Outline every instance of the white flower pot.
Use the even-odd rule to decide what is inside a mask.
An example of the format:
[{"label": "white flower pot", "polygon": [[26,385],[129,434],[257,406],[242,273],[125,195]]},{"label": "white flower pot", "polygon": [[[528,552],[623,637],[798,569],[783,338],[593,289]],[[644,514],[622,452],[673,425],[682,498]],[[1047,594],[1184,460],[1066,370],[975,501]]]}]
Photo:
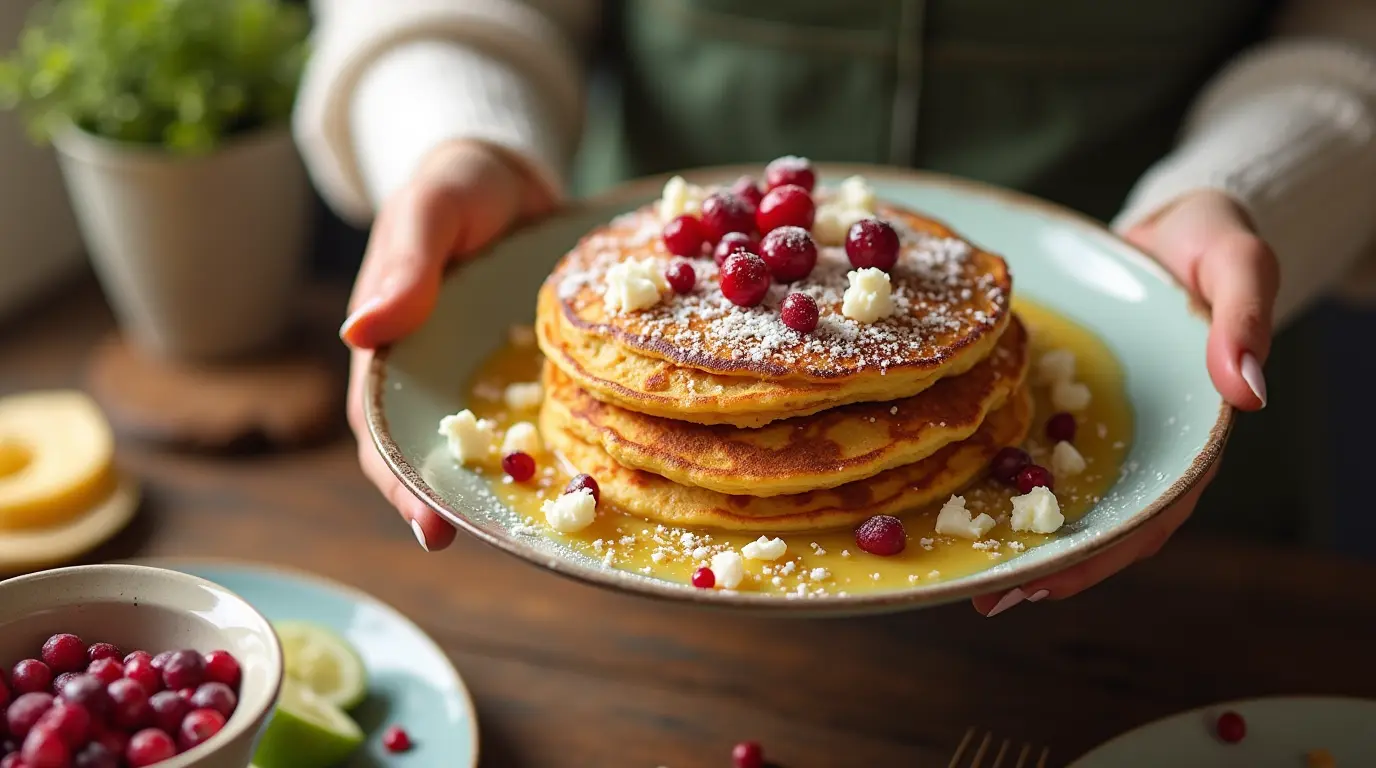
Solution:
[{"label": "white flower pot", "polygon": [[154,148],[113,142],[73,129],[55,138],[59,159],[78,222],[98,276],[125,335],[149,352],[168,358],[192,360],[227,359],[265,350],[280,340],[294,315],[309,240],[310,202],[308,181],[287,127],[281,127],[233,140],[211,155],[194,158],[177,157]]}]

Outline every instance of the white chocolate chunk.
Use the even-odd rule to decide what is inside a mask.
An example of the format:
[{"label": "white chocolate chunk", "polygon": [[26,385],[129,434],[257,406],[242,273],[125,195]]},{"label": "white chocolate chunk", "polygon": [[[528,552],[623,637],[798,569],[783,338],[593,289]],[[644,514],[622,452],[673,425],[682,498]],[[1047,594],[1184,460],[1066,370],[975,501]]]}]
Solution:
[{"label": "white chocolate chunk", "polygon": [[589,489],[580,488],[572,492],[562,494],[556,499],[544,501],[541,509],[549,525],[557,531],[564,533],[573,533],[588,527],[595,519],[596,501]]},{"label": "white chocolate chunk", "polygon": [[666,223],[679,216],[685,214],[696,215],[699,211],[703,200],[707,197],[705,190],[695,185],[689,184],[680,176],[674,176],[666,182],[661,198],[657,205],[660,220]]},{"label": "white chocolate chunk", "polygon": [[537,428],[533,423],[522,421],[514,424],[508,428],[504,437],[501,450],[503,455],[518,452],[522,452],[534,456],[539,454],[543,449],[542,441]]},{"label": "white chocolate chunk", "polygon": [[1066,441],[1060,441],[1053,447],[1050,463],[1054,477],[1069,477],[1081,474],[1087,468],[1087,462],[1079,451],[1070,443]]},{"label": "white chocolate chunk", "polygon": [[1048,534],[1057,531],[1063,524],[1065,519],[1059,508],[1058,500],[1050,490],[1043,486],[1037,486],[1025,495],[1016,496],[1011,499],[1013,509],[1010,522],[1012,530]]},{"label": "white chocolate chunk", "polygon": [[862,209],[852,208],[840,202],[822,203],[817,208],[811,233],[818,244],[835,247],[843,245],[849,230],[855,223],[863,219],[872,217],[872,212]]},{"label": "white chocolate chunk", "polygon": [[634,312],[654,306],[660,301],[663,293],[670,290],[662,269],[653,258],[652,259],[632,260],[616,264],[607,271],[604,303],[609,311]]},{"label": "white chocolate chunk", "polygon": [[439,434],[447,438],[448,450],[455,460],[462,464],[480,463],[488,458],[492,451],[495,438],[495,425],[487,420],[478,420],[471,410],[465,409],[457,414],[444,417],[439,424]]},{"label": "white chocolate chunk", "polygon": [[843,296],[842,314],[851,319],[865,323],[872,323],[892,314],[894,309],[890,279],[887,273],[879,269],[871,267],[848,272],[849,285]]},{"label": "white chocolate chunk", "polygon": [[952,495],[939,511],[934,530],[939,534],[956,536],[976,540],[980,539],[994,527],[996,522],[989,514],[982,513],[972,518],[972,514],[966,507],[965,497]]},{"label": "white chocolate chunk", "polygon": [[1052,405],[1059,411],[1079,412],[1087,408],[1091,400],[1091,392],[1085,384],[1071,381],[1060,381],[1052,385],[1051,396]]},{"label": "white chocolate chunk", "polygon": [[774,561],[786,554],[787,544],[780,538],[770,538],[762,535],[758,540],[748,543],[740,549],[745,558],[757,560]]},{"label": "white chocolate chunk", "polygon": [[712,557],[710,566],[715,578],[716,585],[726,589],[734,589],[740,584],[744,577],[744,562],[740,554],[733,551],[725,551],[717,554]]},{"label": "white chocolate chunk", "polygon": [[1046,385],[1053,385],[1060,382],[1068,382],[1074,379],[1076,364],[1076,358],[1074,352],[1068,349],[1061,348],[1049,351],[1042,355],[1038,362],[1037,371],[1037,379],[1039,383]]},{"label": "white chocolate chunk", "polygon": [[514,410],[532,410],[539,407],[543,398],[543,389],[540,382],[528,382],[526,383],[514,383],[507,386],[504,392],[504,401],[508,407]]},{"label": "white chocolate chunk", "polygon": [[849,210],[866,212],[872,215],[876,209],[876,198],[875,191],[864,177],[856,175],[847,178],[838,185],[837,199]]}]

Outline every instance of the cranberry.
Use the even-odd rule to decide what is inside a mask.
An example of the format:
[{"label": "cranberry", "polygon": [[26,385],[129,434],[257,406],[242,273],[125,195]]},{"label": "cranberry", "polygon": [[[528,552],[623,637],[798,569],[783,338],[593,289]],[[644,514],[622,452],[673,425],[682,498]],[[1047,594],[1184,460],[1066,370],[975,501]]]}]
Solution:
[{"label": "cranberry", "polygon": [[128,735],[117,729],[98,721],[92,726],[92,741],[103,746],[111,753],[117,756],[124,754],[129,740]]},{"label": "cranberry", "polygon": [[54,699],[50,694],[42,692],[30,692],[19,696],[9,707],[6,712],[6,720],[9,734],[16,739],[23,739],[45,714],[53,707]]},{"label": "cranberry", "polygon": [[218,711],[207,709],[196,709],[188,714],[181,723],[178,733],[178,743],[182,750],[188,750],[197,746],[214,736],[224,727],[227,718]]},{"label": "cranberry", "polygon": [[1046,425],[1046,433],[1049,439],[1056,441],[1062,441],[1073,442],[1077,429],[1075,417],[1071,413],[1062,412],[1052,415]]},{"label": "cranberry", "polygon": [[136,659],[152,663],[153,657],[145,651],[138,650],[140,651],[133,651],[123,658],[123,664],[127,665]]},{"label": "cranberry", "polygon": [[177,694],[186,701],[189,702],[194,695],[196,689],[192,688],[185,688],[177,691]]},{"label": "cranberry", "polygon": [[87,669],[87,674],[97,678],[107,685],[123,677],[124,673],[124,667],[117,659],[110,657],[105,657],[92,662]]},{"label": "cranberry", "polygon": [[149,704],[148,694],[142,685],[132,680],[122,679],[110,685],[107,689],[111,702],[110,719],[117,726],[130,730],[145,726],[151,719],[153,714]]},{"label": "cranberry", "polygon": [[227,717],[232,714],[237,705],[237,698],[233,690],[223,683],[209,682],[200,686],[190,700],[190,705],[195,709],[207,709],[214,710]]},{"label": "cranberry", "polygon": [[93,643],[87,650],[86,654],[88,662],[94,662],[101,659],[109,658],[119,660],[124,655],[118,647],[109,643]]},{"label": "cranberry", "polygon": [[[516,482],[525,482],[535,475],[536,463],[533,457],[523,451],[516,451],[503,456],[501,463],[504,472]],[[184,686],[172,686],[169,683],[169,687],[186,687]]]},{"label": "cranberry", "polygon": [[79,705],[59,701],[46,712],[36,725],[34,730],[51,729],[60,734],[67,745],[74,748],[85,744],[93,721],[92,714]]},{"label": "cranberry", "polygon": [[600,503],[600,488],[596,480],[588,474],[578,474],[572,478],[566,487],[563,493],[571,493],[583,489],[587,489],[592,495],[596,503]]},{"label": "cranberry", "polygon": [[706,198],[701,205],[701,219],[708,242],[716,244],[724,235],[733,232],[750,233],[755,227],[755,208],[738,196],[729,192],[718,192]]},{"label": "cranberry", "polygon": [[164,651],[151,658],[153,668],[161,671],[164,667],[168,659],[170,659],[173,653],[172,651]]},{"label": "cranberry", "polygon": [[816,244],[806,229],[794,226],[784,226],[772,230],[761,240],[759,252],[762,258],[777,281],[782,283],[791,282],[807,277],[816,265],[818,254]]},{"label": "cranberry", "polygon": [[883,556],[895,555],[903,551],[906,545],[906,535],[902,522],[895,517],[887,515],[875,515],[863,522],[855,531],[855,539],[860,549],[868,553]]},{"label": "cranberry", "polygon": [[8,705],[11,699],[11,693],[7,685],[6,685],[3,673],[0,673],[0,712],[2,712]]},{"label": "cranberry", "polygon": [[149,706],[152,711],[152,721],[154,726],[166,732],[175,732],[188,712],[192,709],[191,703],[176,692],[164,690],[156,694],[149,699]]},{"label": "cranberry", "polygon": [[1232,711],[1226,711],[1219,716],[1216,725],[1217,735],[1223,741],[1230,744],[1239,743],[1246,735],[1246,723],[1240,714]]},{"label": "cranberry", "polygon": [[1035,487],[1044,487],[1050,490],[1054,490],[1054,482],[1052,474],[1044,467],[1034,464],[1030,464],[1017,473],[1016,484],[1020,493],[1025,494],[1030,493]]},{"label": "cranberry", "polygon": [[666,270],[665,279],[677,294],[686,294],[691,292],[696,282],[696,272],[689,262],[679,261],[671,264]]},{"label": "cranberry", "polygon": [[70,751],[61,734],[54,729],[34,728],[25,739],[20,754],[25,768],[67,768],[70,764]]},{"label": "cranberry", "polygon": [[755,215],[755,225],[761,233],[767,233],[784,226],[795,226],[809,231],[814,223],[816,208],[808,191],[800,186],[789,184],[773,188],[764,196]]},{"label": "cranberry", "polygon": [[154,660],[146,660],[137,658],[127,661],[124,667],[124,677],[137,683],[142,686],[146,693],[150,695],[162,689],[162,677],[159,671],[153,666]]},{"label": "cranberry", "polygon": [[142,768],[171,758],[176,755],[177,749],[171,737],[166,733],[156,729],[148,728],[135,733],[128,743],[125,753],[125,758],[131,768]]},{"label": "cranberry", "polygon": [[899,252],[899,238],[892,226],[880,219],[868,218],[854,223],[848,231],[845,242],[845,249],[850,263],[858,269],[865,268],[877,268],[886,272],[891,271],[896,264]]},{"label": "cranberry", "polygon": [[74,768],[119,768],[119,760],[116,753],[112,752],[109,748],[98,742],[94,742],[85,746],[75,757],[73,763]]},{"label": "cranberry", "polygon": [[404,729],[399,726],[394,725],[387,728],[383,735],[382,741],[385,749],[393,753],[405,752],[412,748],[412,743],[408,733]]},{"label": "cranberry", "polygon": [[715,573],[708,567],[700,567],[694,571],[691,578],[691,582],[694,587],[705,589],[710,589],[715,586]]},{"label": "cranberry", "polygon": [[18,752],[11,752],[0,759],[0,768],[24,768],[21,758]]},{"label": "cranberry", "polygon": [[81,675],[74,672],[68,672],[58,675],[54,680],[51,687],[51,692],[55,695],[59,694],[62,689],[67,683]]},{"label": "cranberry", "polygon": [[763,194],[757,182],[753,177],[746,175],[738,178],[730,187],[730,191],[755,208],[759,207]]},{"label": "cranberry", "polygon": [[42,660],[56,673],[79,671],[84,668],[87,662],[85,645],[78,636],[70,634],[57,634],[49,638],[42,647]]},{"label": "cranberry", "polygon": [[781,318],[784,324],[790,328],[801,333],[809,333],[817,327],[819,319],[819,309],[814,299],[809,295],[802,293],[792,293],[785,298],[781,306]]},{"label": "cranberry", "polygon": [[32,659],[26,659],[17,663],[12,670],[10,680],[13,693],[21,695],[34,692],[46,692],[50,690],[53,679],[52,673],[48,666],[42,662]]},{"label": "cranberry", "polygon": [[64,702],[81,707],[97,718],[102,717],[109,710],[110,700],[107,690],[107,685],[99,677],[89,674],[78,676],[67,682],[59,691],[59,696]]},{"label": "cranberry", "polygon": [[696,217],[689,215],[681,215],[670,221],[662,230],[662,236],[666,249],[674,255],[685,257],[696,257],[701,256],[706,237],[702,224]]},{"label": "cranberry", "polygon": [[727,258],[721,269],[720,283],[723,294],[734,304],[745,307],[752,307],[758,305],[767,293],[770,283],[770,276],[768,268],[762,258],[750,252],[737,252]]},{"label": "cranberry", "polygon": [[994,478],[1008,485],[1014,485],[1017,481],[1018,474],[1026,467],[1031,464],[1031,457],[1027,452],[1017,447],[1009,446],[1001,449],[995,456],[991,463],[991,473]]},{"label": "cranberry", "polygon": [[764,764],[763,751],[761,745],[757,742],[749,741],[736,744],[732,751],[732,757],[734,768],[762,768]]},{"label": "cranberry", "polygon": [[236,690],[241,680],[241,667],[232,654],[224,650],[216,650],[205,654],[205,676],[208,681],[222,683]]},{"label": "cranberry", "polygon": [[756,240],[745,233],[734,232],[723,236],[714,248],[713,257],[718,267],[722,266],[728,256],[738,251],[753,251],[756,245]]},{"label": "cranberry", "polygon": [[771,190],[782,185],[794,185],[802,187],[806,191],[811,191],[816,184],[816,176],[809,159],[799,157],[785,156],[772,161],[766,166],[765,175],[767,188]]}]

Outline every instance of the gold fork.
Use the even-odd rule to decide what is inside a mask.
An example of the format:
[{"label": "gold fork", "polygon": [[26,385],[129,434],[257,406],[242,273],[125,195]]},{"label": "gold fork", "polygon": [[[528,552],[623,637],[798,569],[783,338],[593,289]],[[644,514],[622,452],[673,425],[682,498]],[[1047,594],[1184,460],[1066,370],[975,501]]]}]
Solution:
[{"label": "gold fork", "polygon": [[[1020,750],[1008,739],[1001,740],[997,745],[997,750],[990,754],[995,745],[995,737],[991,731],[986,731],[976,746],[967,768],[1039,768],[1046,768],[1050,748],[1042,747],[1039,752],[1031,743],[1022,743]],[[966,732],[949,763],[947,768],[961,768],[962,759],[975,742],[978,732],[977,728],[971,727]],[[992,762],[985,763],[986,758],[991,758]],[[1012,762],[1004,763],[1006,757]],[[1014,762],[1014,752],[1016,749],[1016,757]]]}]

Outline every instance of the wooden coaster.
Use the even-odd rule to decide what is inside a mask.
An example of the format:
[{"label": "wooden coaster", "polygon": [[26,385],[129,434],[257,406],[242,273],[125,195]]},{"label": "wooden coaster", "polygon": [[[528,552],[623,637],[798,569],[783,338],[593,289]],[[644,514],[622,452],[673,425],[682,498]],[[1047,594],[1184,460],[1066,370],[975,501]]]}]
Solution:
[{"label": "wooden coaster", "polygon": [[326,437],[341,422],[344,373],[324,352],[300,341],[271,356],[215,365],[177,363],[150,356],[115,335],[96,347],[88,371],[88,387],[119,430],[137,437],[180,447],[217,451],[297,447]]},{"label": "wooden coaster", "polygon": [[60,565],[71,561],[102,544],[124,529],[134,516],[140,502],[140,491],[137,482],[128,477],[121,477],[118,485],[109,497],[88,512],[53,528],[17,531],[0,531],[0,573],[16,573]]}]

